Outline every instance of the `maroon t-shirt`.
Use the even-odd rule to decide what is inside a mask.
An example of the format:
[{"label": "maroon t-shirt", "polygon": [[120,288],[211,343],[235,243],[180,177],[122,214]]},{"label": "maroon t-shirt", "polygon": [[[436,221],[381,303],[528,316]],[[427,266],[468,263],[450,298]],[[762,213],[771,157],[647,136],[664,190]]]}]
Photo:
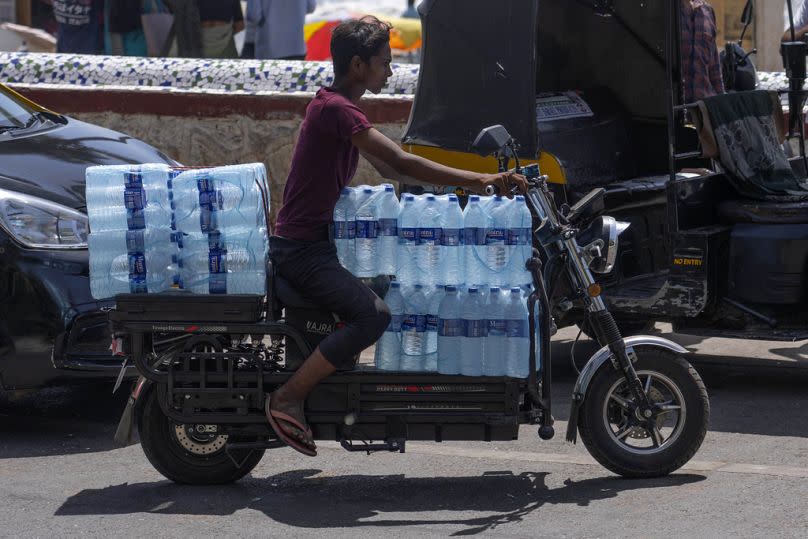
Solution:
[{"label": "maroon t-shirt", "polygon": [[284,189],[283,202],[276,221],[275,234],[287,238],[304,241],[328,240],[328,226],[333,218],[333,211],[342,189],[349,184],[357,168],[359,153],[351,141],[351,136],[372,127],[365,114],[349,100],[328,86],[320,89],[308,106],[294,154],[289,175]]}]

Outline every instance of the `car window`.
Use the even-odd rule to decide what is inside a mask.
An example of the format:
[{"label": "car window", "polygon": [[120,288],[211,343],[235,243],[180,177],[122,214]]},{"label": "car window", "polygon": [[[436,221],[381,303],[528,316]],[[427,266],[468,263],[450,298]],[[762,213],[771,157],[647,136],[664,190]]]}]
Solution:
[{"label": "car window", "polygon": [[7,94],[0,87],[0,127],[21,127],[27,124],[33,113],[23,104],[16,100],[11,96]]}]

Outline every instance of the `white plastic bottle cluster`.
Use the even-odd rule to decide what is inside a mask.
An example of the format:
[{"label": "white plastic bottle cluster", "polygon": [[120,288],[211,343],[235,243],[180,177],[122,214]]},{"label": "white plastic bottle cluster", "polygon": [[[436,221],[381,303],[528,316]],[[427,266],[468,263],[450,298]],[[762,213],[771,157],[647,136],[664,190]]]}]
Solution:
[{"label": "white plastic bottle cluster", "polygon": [[435,371],[450,374],[526,377],[529,342],[527,309],[523,291],[532,284],[532,277],[524,266],[531,253],[531,216],[523,197],[508,198],[471,196],[463,212],[455,195],[404,195],[398,206],[396,247],[392,249],[392,225],[382,226],[383,219],[389,223],[397,206],[392,186],[362,187],[344,189],[334,213],[334,237],[341,263],[358,277],[371,277],[381,274],[394,275],[396,280],[385,299],[393,314],[392,323],[376,348],[376,366],[383,370]]},{"label": "white plastic bottle cluster", "polygon": [[89,238],[91,293],[97,299],[109,298],[121,293],[160,293],[172,288],[183,288],[197,294],[263,294],[265,290],[265,267],[267,252],[267,237],[265,224],[266,174],[263,164],[255,164],[188,170],[173,169],[163,164],[89,167],[86,174],[86,194],[91,233]]}]

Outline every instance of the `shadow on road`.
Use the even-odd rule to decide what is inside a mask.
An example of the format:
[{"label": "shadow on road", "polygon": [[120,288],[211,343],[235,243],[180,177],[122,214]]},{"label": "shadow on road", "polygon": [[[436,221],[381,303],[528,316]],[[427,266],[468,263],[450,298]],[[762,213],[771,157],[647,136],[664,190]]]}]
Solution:
[{"label": "shadow on road", "polygon": [[[595,501],[614,498],[627,491],[670,488],[705,480],[702,475],[680,474],[649,480],[629,480],[613,477],[590,479],[576,482],[568,480],[560,488],[547,488],[546,483],[547,473],[487,472],[479,476],[462,477],[409,478],[402,475],[352,475],[337,477],[320,477],[320,470],[309,469],[287,472],[263,479],[248,478],[236,484],[218,487],[198,487],[178,486],[168,482],[124,484],[98,489],[88,489],[70,497],[56,511],[56,516],[86,516],[149,513],[177,515],[230,515],[245,508],[260,511],[276,522],[301,528],[379,527],[417,525],[456,525],[462,527],[452,535],[458,536],[478,534],[506,524],[522,521],[528,514],[546,505],[562,504],[586,506]],[[473,512],[487,514],[459,517],[447,514],[445,519],[434,519],[434,512],[458,513]],[[412,518],[403,518],[404,513],[412,514]]]}]

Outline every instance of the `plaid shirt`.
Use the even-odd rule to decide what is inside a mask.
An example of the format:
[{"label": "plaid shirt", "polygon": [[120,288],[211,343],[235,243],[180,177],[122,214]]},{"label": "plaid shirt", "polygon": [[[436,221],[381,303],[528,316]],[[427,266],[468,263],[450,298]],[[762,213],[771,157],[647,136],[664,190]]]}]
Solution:
[{"label": "plaid shirt", "polygon": [[714,9],[704,0],[682,0],[681,29],[682,34],[681,39],[682,67],[685,103],[689,103],[724,92],[724,86],[722,77],[716,40],[717,32],[716,19]]}]

